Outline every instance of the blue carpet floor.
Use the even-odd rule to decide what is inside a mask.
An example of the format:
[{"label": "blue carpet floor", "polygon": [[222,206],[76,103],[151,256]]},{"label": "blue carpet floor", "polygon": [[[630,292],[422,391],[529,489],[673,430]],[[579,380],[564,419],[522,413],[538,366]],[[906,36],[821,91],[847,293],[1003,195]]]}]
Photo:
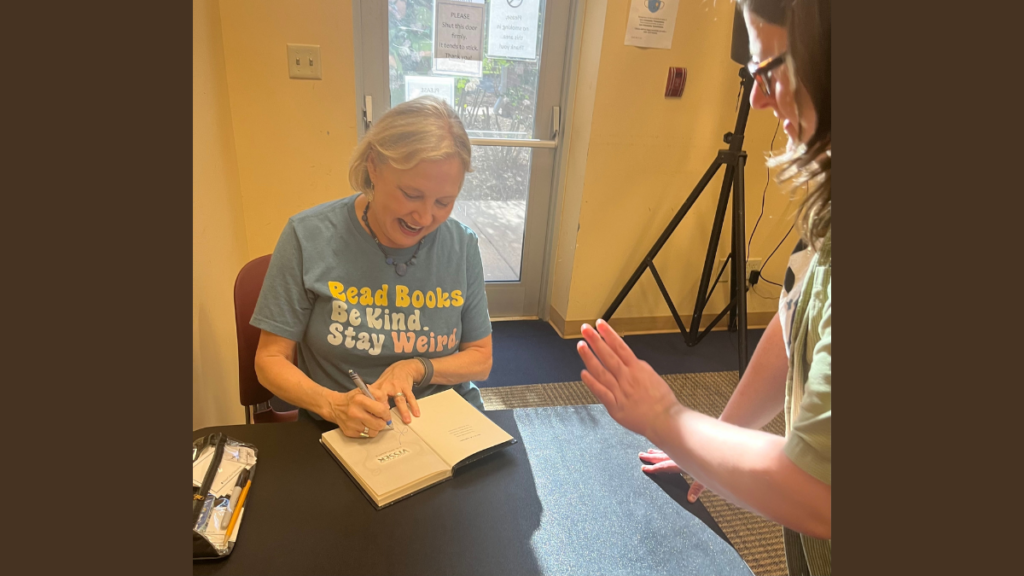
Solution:
[{"label": "blue carpet floor", "polygon": [[[490,387],[574,381],[580,380],[580,372],[584,366],[576,350],[577,339],[562,339],[552,327],[542,320],[493,322],[493,362],[490,378],[476,382],[479,387]],[[658,374],[668,374],[730,371],[738,369],[737,334],[725,331],[711,333],[695,347],[687,347],[680,333],[627,336],[624,339],[638,357],[650,363]],[[752,354],[763,332],[748,329],[748,354]]]}]

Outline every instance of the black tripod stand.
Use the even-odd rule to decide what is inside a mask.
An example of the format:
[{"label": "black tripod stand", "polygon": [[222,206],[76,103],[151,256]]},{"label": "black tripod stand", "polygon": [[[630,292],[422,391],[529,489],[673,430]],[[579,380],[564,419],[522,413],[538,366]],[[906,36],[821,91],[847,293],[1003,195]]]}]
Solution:
[{"label": "black tripod stand", "polygon": [[[688,198],[684,203],[602,317],[605,321],[609,320],[646,269],[650,270],[688,346],[692,347],[699,343],[725,315],[729,314],[729,331],[738,331],[739,374],[743,374],[747,365],[747,311],[746,307],[744,177],[744,170],[747,154],[742,150],[745,128],[750,108],[749,100],[754,80],[745,66],[739,72],[742,89],[742,98],[734,132],[724,134],[724,140],[730,148],[720,151]],[[655,257],[722,165],[726,168],[689,331],[685,327],[654,264]],[[701,333],[700,326],[705,307],[714,291],[714,286],[708,294],[708,287],[714,264],[730,194],[730,186],[733,190],[732,217],[732,250],[727,260],[731,262],[732,293],[730,302]],[[724,265],[715,280],[716,286],[724,270]]]}]

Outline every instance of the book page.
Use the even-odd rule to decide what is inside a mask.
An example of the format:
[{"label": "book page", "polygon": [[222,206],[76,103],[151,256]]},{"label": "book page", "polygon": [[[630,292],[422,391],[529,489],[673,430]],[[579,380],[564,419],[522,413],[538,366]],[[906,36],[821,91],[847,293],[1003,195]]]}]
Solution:
[{"label": "book page", "polygon": [[453,390],[446,391],[418,400],[421,416],[413,419],[409,426],[452,468],[460,461],[476,453],[512,439],[510,435],[503,430]]},{"label": "book page", "polygon": [[450,469],[423,441],[420,437],[402,422],[395,409],[392,429],[384,429],[376,437],[367,439],[347,437],[338,429],[325,433],[322,438],[328,446],[346,466],[352,474],[360,478],[365,487],[381,498],[403,487],[416,484],[418,480],[441,473],[446,476]]}]

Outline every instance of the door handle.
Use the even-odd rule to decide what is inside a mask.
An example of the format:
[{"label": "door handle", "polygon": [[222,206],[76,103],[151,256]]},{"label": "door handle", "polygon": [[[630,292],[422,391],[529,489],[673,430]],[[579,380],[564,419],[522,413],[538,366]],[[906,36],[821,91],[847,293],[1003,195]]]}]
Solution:
[{"label": "door handle", "polygon": [[546,148],[551,149],[557,147],[559,142],[558,138],[560,129],[560,110],[558,106],[554,106],[552,116],[552,136],[551,140],[531,139],[482,138],[470,138],[470,144],[477,146],[494,146],[513,147]]}]

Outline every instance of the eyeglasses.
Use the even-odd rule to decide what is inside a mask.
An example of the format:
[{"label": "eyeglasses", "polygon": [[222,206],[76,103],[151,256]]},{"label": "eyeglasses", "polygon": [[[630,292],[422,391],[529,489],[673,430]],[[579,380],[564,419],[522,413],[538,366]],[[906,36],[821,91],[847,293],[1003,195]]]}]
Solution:
[{"label": "eyeglasses", "polygon": [[773,96],[771,87],[773,83],[771,77],[770,72],[784,63],[788,53],[784,52],[772,58],[759,62],[752,62],[747,65],[749,71],[765,96],[769,97]]}]

